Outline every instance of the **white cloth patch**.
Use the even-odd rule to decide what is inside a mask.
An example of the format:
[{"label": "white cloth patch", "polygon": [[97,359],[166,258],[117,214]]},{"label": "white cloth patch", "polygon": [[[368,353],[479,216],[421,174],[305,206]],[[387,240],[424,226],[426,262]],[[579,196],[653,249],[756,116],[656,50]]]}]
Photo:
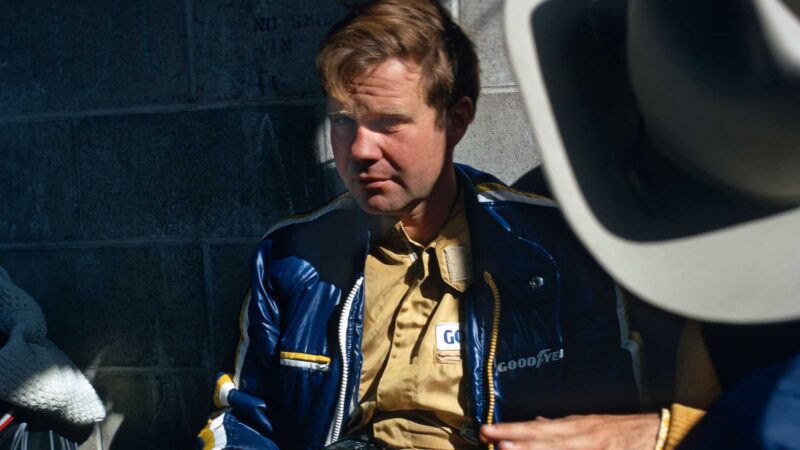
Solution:
[{"label": "white cloth patch", "polygon": [[460,342],[461,336],[459,328],[459,323],[445,322],[447,323],[440,323],[436,324],[436,350],[441,351],[460,350],[461,348]]},{"label": "white cloth patch", "polygon": [[472,276],[470,248],[466,247],[448,247],[444,249],[447,268],[451,282],[456,282],[470,280]]}]

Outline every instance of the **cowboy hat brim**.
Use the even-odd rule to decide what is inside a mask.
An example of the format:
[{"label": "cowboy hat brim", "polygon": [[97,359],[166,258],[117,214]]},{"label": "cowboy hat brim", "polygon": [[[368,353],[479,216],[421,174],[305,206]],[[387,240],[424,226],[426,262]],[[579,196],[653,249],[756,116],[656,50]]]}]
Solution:
[{"label": "cowboy hat brim", "polygon": [[[705,182],[671,167],[672,162],[648,150],[651,144],[645,132],[625,68],[625,55],[608,51],[620,37],[612,33],[603,40],[598,38],[598,20],[590,20],[589,11],[600,3],[586,0],[509,0],[505,6],[506,45],[541,155],[547,180],[570,225],[599,262],[618,282],[643,299],[672,312],[702,320],[736,323],[761,323],[800,319],[800,207],[757,203],[708,188]],[[632,175],[657,165],[662,178]],[[642,192],[661,197],[650,204]]]}]

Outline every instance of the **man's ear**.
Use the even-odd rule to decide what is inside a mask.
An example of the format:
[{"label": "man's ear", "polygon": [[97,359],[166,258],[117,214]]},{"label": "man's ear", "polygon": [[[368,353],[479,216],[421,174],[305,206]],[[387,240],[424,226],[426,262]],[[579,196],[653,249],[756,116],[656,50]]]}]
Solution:
[{"label": "man's ear", "polygon": [[474,105],[469,97],[464,96],[448,109],[446,113],[446,131],[447,147],[452,148],[456,146],[466,132],[474,117]]}]

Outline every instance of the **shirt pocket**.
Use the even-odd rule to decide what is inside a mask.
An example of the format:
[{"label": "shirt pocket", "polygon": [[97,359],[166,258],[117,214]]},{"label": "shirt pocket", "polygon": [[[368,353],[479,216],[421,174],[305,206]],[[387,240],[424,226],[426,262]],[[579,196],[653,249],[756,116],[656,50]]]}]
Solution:
[{"label": "shirt pocket", "polygon": [[444,322],[442,323],[437,323],[435,327],[434,359],[435,363],[442,364],[462,364],[461,349],[461,333],[459,322]]},{"label": "shirt pocket", "polygon": [[459,350],[441,351],[436,350],[435,353],[435,362],[439,364],[461,364],[462,362],[461,352]]}]

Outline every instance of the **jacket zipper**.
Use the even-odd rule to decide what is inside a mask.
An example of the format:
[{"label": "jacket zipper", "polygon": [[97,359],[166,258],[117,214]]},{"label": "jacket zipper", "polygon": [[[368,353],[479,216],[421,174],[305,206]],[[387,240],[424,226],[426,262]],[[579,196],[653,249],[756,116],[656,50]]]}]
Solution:
[{"label": "jacket zipper", "polygon": [[[499,324],[501,309],[501,303],[499,291],[491,274],[487,271],[484,271],[484,278],[492,293],[494,300],[494,304],[492,330],[489,346],[486,369],[487,389],[488,400],[486,424],[491,425],[494,420],[495,399],[494,382],[494,362],[499,331]],[[494,444],[489,442],[488,447],[489,450],[494,450]]]},{"label": "jacket zipper", "polygon": [[335,411],[333,426],[329,444],[337,441],[341,433],[346,405],[347,400],[346,396],[347,392],[349,376],[349,361],[347,345],[347,338],[350,313],[354,299],[362,285],[365,277],[362,274],[358,279],[347,297],[343,306],[338,329],[338,340],[342,363],[342,371],[338,399]]}]

